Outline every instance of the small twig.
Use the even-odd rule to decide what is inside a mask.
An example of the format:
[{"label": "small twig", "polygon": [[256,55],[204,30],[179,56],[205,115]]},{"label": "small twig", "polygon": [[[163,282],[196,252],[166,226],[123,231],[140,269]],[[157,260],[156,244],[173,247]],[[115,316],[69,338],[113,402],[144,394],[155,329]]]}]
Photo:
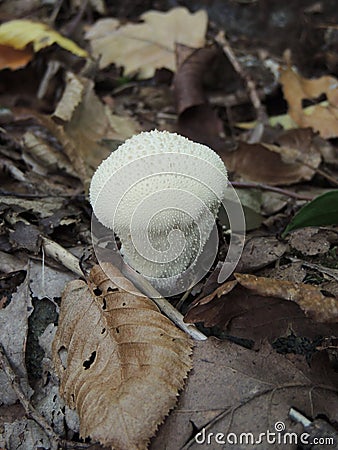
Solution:
[{"label": "small twig", "polygon": [[304,200],[309,201],[313,200],[314,197],[295,193],[295,192],[280,188],[277,187],[264,184],[252,182],[231,182],[232,186],[235,188],[243,189],[244,188],[255,188],[278,193],[282,195],[300,200]]},{"label": "small twig", "polygon": [[243,80],[245,83],[251,101],[256,111],[257,117],[258,122],[263,123],[267,122],[267,115],[264,107],[261,102],[261,101],[257,92],[255,83],[248,73],[242,66],[238,60],[230,44],[225,36],[224,31],[220,31],[215,38],[216,42],[221,46],[224,52],[228,58],[234,69]]},{"label": "small twig", "polygon": [[81,4],[80,3],[80,8],[77,14],[73,20],[68,25],[66,30],[66,34],[68,37],[72,36],[74,32],[78,29],[80,21],[82,20],[83,15],[84,15],[88,5],[88,0],[83,0]]},{"label": "small twig", "polygon": [[126,276],[132,282],[157,305],[162,312],[166,316],[181,329],[191,336],[194,340],[207,340],[207,336],[198,330],[195,325],[184,322],[184,316],[165,298],[143,277],[139,274],[134,271],[130,270],[126,264],[121,270],[122,274]]},{"label": "small twig", "polygon": [[335,178],[328,174],[324,171],[318,168],[313,167],[312,165],[304,161],[296,161],[308,167],[320,175],[324,178],[329,181],[336,186],[338,186],[338,180]]},{"label": "small twig", "polygon": [[49,22],[51,26],[53,26],[58,15],[61,9],[62,5],[64,1],[65,0],[57,0],[54,5],[54,7],[52,13],[49,18]]},{"label": "small twig", "polygon": [[43,236],[41,238],[44,251],[46,255],[52,258],[74,273],[82,277],[84,276],[79,263],[79,259],[63,247],[54,241],[53,241]]},{"label": "small twig", "polygon": [[[167,300],[159,294],[153,286],[144,278],[140,275],[128,269],[127,265],[121,272],[150,298],[154,301],[161,311],[180,328],[187,333],[193,338],[197,340],[205,340],[208,338],[196,328],[195,325],[185,323],[183,315]],[[67,250],[55,242],[45,237],[42,237],[43,246],[45,253],[79,276],[83,277],[84,275],[80,267],[79,259],[73,255]]]}]

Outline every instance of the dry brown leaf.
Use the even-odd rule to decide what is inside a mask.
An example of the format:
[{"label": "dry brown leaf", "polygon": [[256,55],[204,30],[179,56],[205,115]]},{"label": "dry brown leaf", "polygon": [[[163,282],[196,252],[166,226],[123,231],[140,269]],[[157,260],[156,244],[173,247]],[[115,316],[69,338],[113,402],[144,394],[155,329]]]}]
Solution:
[{"label": "dry brown leaf", "polygon": [[279,145],[264,143],[252,144],[240,142],[236,151],[228,153],[223,152],[221,156],[228,168],[243,177],[253,181],[275,185],[289,185],[304,180],[310,180],[313,176],[321,161],[320,149],[314,138],[314,133],[309,129],[302,129],[300,130],[290,130],[275,138],[275,142]]},{"label": "dry brown leaf", "polygon": [[263,296],[270,296],[292,301],[298,304],[305,313],[308,316],[319,322],[329,322],[334,323],[338,322],[338,299],[333,297],[325,297],[317,286],[300,283],[294,283],[289,281],[279,280],[263,277],[257,277],[253,275],[236,273],[235,278],[240,284],[246,288],[252,290],[256,293]]},{"label": "dry brown leaf", "polygon": [[85,37],[90,40],[94,56],[100,59],[100,69],[104,68],[113,63],[124,67],[126,76],[138,71],[139,78],[149,78],[153,76],[156,68],[167,68],[175,72],[175,47],[176,43],[196,48],[204,46],[208,18],[204,9],[191,14],[186,8],[176,7],[167,12],[149,11],[141,16],[143,23],[119,25],[119,20],[112,18],[99,20],[90,28]]},{"label": "dry brown leaf", "polygon": [[[333,424],[338,419],[337,386],[337,374],[330,367],[324,354],[315,354],[310,367],[303,357],[293,355],[287,356],[277,354],[266,342],[258,352],[249,350],[235,344],[210,338],[206,341],[197,343],[194,352],[194,370],[190,376],[185,390],[180,397],[178,406],[170,415],[160,429],[152,443],[150,450],[205,449],[267,449],[276,450],[287,449],[292,450],[298,447],[288,441],[285,445],[270,440],[268,444],[264,437],[258,445],[259,433],[276,432],[275,423],[284,423],[286,433],[303,431],[289,419],[288,413],[291,406],[300,410],[309,417],[315,417],[321,414],[326,415]],[[256,444],[244,440],[239,443],[239,436],[250,432],[255,436]],[[194,437],[205,428],[205,438],[203,443],[203,433],[198,436],[200,440],[196,442]]]},{"label": "dry brown leaf", "polygon": [[13,47],[5,45],[0,45],[0,70],[7,68],[14,70],[21,68],[25,66],[30,62],[34,55],[32,48],[18,49],[14,49]]},{"label": "dry brown leaf", "polygon": [[[286,69],[281,70],[280,80],[283,90],[284,95],[289,107],[288,112],[292,119],[296,122],[299,127],[310,127],[319,132],[323,138],[333,138],[338,136],[338,80],[331,76],[323,76],[317,79],[307,79],[303,77],[289,65]],[[327,105],[314,105],[311,109],[306,112],[302,106],[303,99],[315,99],[324,94],[327,96]]]},{"label": "dry brown leaf", "polygon": [[214,47],[208,47],[195,49],[180,44],[176,44],[176,52],[177,70],[173,82],[174,94],[178,116],[177,127],[177,132],[189,138],[194,141],[207,145],[217,151],[220,148],[224,148],[224,142],[221,137],[223,133],[223,124],[216,112],[209,103],[205,92],[204,81],[205,75],[209,70],[211,64],[217,54],[217,49]]},{"label": "dry brown leaf", "polygon": [[286,251],[288,247],[285,243],[272,236],[254,236],[246,242],[244,249],[236,269],[239,272],[250,272],[264,267],[280,259]]},{"label": "dry brown leaf", "polygon": [[[98,266],[93,267],[88,283],[78,280],[68,284],[63,296],[58,329],[53,346],[53,354],[55,365],[61,381],[60,391],[66,402],[72,408],[76,408],[80,418],[80,431],[82,437],[90,436],[94,440],[121,450],[144,449],[159,425],[176,402],[179,389],[183,387],[184,379],[191,367],[191,340],[160,313],[156,306],[146,296],[131,294],[137,290],[128,280],[124,279],[119,271],[110,264],[105,264],[103,270]],[[123,281],[126,291],[119,289],[111,280],[117,277]]]},{"label": "dry brown leaf", "polygon": [[[88,79],[79,77],[69,72],[66,79],[67,83],[62,97],[59,102],[53,115],[53,120],[47,117],[39,118],[42,122],[60,142],[63,146],[65,152],[72,163],[78,175],[87,187],[94,170],[110,153],[110,149],[102,143],[103,139],[123,141],[139,131],[138,125],[132,118],[118,116],[111,113],[108,106],[103,104],[96,95],[94,91],[94,83]],[[64,125],[57,125],[55,121],[60,122]]]}]

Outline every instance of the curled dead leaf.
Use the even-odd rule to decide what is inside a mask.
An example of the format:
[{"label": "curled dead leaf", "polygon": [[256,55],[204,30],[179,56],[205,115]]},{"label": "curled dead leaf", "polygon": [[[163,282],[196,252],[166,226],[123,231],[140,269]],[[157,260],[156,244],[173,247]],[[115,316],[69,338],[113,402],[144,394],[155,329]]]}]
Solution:
[{"label": "curled dead leaf", "polygon": [[[133,294],[136,290],[128,280],[124,279],[119,271],[110,264],[104,264],[103,271],[98,265],[92,269],[88,283],[78,280],[68,284],[63,295],[58,329],[53,345],[53,356],[55,365],[61,381],[60,391],[69,406],[77,409],[80,419],[80,432],[83,437],[89,436],[94,440],[121,450],[145,449],[150,438],[169,411],[175,405],[178,394],[191,367],[191,340],[160,313],[156,306],[146,297],[139,293]],[[123,291],[112,282],[117,277],[123,281],[127,291]]]},{"label": "curled dead leaf", "polygon": [[198,49],[188,47],[177,43],[176,48],[176,57],[177,71],[173,81],[174,93],[178,117],[177,132],[195,141],[208,145],[216,151],[224,146],[224,142],[221,138],[223,131],[223,124],[216,112],[208,102],[203,83],[206,73],[209,69],[211,63],[217,54],[217,49],[214,47],[198,48]]},{"label": "curled dead leaf", "polygon": [[288,185],[312,178],[321,161],[321,155],[314,133],[309,129],[303,129],[299,130],[289,130],[276,137],[273,144],[269,143],[250,144],[241,141],[236,151],[230,153],[222,152],[221,157],[230,170],[243,177],[250,180],[263,183],[267,183],[271,185]]},{"label": "curled dead leaf", "polygon": [[247,289],[252,290],[256,293],[263,296],[270,296],[292,301],[298,304],[305,314],[310,317],[319,322],[329,322],[334,323],[338,322],[338,299],[334,297],[327,297],[323,295],[318,287],[302,283],[295,283],[290,281],[280,280],[263,277],[257,277],[253,275],[236,273],[235,278],[240,284]]}]

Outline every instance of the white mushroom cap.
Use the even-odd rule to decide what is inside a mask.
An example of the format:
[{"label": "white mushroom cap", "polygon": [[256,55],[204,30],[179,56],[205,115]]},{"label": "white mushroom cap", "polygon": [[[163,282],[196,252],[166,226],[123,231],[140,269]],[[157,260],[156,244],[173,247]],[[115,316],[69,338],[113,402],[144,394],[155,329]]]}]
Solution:
[{"label": "white mushroom cap", "polygon": [[114,230],[121,240],[125,261],[143,275],[152,278],[165,278],[179,275],[195,262],[201,252],[213,228],[220,203],[224,197],[227,183],[227,174],[225,166],[219,156],[207,146],[193,142],[186,138],[174,133],[156,130],[136,135],[129,139],[100,164],[92,179],[90,189],[90,201],[97,219],[106,227]]}]

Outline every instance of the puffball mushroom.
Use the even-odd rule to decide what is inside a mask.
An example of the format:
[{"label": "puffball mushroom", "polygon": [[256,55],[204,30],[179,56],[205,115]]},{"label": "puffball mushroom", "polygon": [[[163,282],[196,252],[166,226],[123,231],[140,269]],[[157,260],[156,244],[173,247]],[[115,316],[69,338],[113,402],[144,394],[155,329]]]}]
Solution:
[{"label": "puffball mushroom", "polygon": [[122,245],[121,249],[125,262],[150,280],[156,288],[172,286],[187,270],[197,266],[196,262],[202,253],[213,229],[215,230],[215,220],[227,186],[227,171],[220,157],[212,150],[206,146],[192,141],[175,133],[155,130],[148,132],[143,132],[130,138],[101,163],[92,178],[90,188],[90,201],[95,215],[100,223],[117,233]]}]

